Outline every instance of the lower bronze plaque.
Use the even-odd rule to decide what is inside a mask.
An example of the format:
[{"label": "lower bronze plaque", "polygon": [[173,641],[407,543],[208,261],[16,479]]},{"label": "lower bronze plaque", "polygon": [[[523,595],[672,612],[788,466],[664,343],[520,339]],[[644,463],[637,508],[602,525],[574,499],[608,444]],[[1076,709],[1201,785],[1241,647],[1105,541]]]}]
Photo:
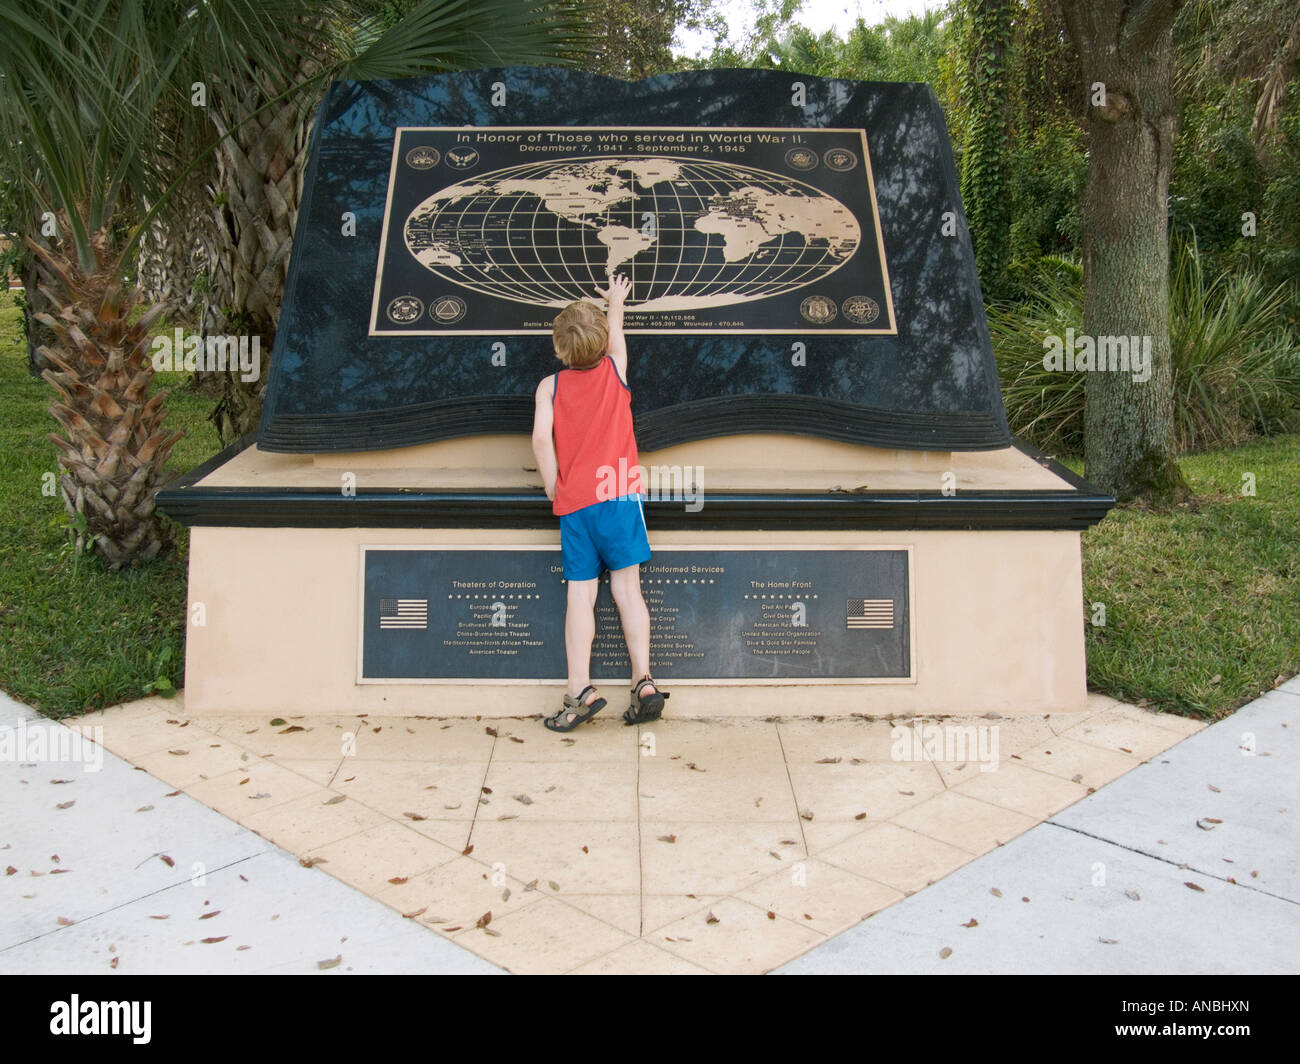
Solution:
[{"label": "lower bronze plaque", "polygon": [[[910,681],[914,680],[909,547],[710,546],[694,548],[657,547],[642,569],[642,588],[651,618],[651,670],[667,684],[674,680],[709,683]],[[358,669],[358,683],[459,682],[563,682],[565,669],[564,623],[566,594],[558,548],[508,546],[483,548],[370,546],[362,548]],[[594,680],[628,679],[629,664],[618,615],[604,574],[598,593],[591,674]]]}]

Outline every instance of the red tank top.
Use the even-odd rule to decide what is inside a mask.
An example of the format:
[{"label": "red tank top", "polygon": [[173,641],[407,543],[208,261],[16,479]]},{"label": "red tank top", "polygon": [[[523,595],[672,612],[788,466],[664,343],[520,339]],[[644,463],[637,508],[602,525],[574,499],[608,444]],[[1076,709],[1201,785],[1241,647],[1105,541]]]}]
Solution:
[{"label": "red tank top", "polygon": [[557,372],[553,396],[553,421],[558,470],[553,512],[557,517],[626,494],[640,494],[641,488],[629,393],[612,358],[607,355],[591,369],[579,370],[568,369]]}]

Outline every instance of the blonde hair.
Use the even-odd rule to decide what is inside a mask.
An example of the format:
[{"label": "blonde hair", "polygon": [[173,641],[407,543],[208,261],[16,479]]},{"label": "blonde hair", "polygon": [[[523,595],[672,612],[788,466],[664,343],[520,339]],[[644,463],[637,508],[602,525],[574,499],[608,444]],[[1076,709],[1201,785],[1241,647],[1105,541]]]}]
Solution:
[{"label": "blonde hair", "polygon": [[608,342],[608,324],[604,313],[590,301],[580,300],[569,305],[554,319],[552,331],[553,341],[557,357],[569,368],[582,369],[595,365],[604,355]]}]

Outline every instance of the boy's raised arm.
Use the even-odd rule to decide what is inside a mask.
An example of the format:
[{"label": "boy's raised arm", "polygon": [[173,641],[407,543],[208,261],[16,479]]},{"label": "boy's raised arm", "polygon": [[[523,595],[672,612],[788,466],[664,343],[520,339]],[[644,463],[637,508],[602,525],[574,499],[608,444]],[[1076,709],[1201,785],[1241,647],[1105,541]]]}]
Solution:
[{"label": "boy's raised arm", "polygon": [[554,375],[549,375],[541,381],[535,393],[535,412],[532,436],[532,448],[548,499],[554,501],[558,471],[558,461],[555,449],[553,433],[553,401]]},{"label": "boy's raised arm", "polygon": [[609,334],[606,352],[614,361],[622,378],[627,381],[627,350],[623,326],[624,303],[631,290],[631,280],[625,274],[616,274],[611,279],[608,290],[595,289],[608,302],[607,319]]}]

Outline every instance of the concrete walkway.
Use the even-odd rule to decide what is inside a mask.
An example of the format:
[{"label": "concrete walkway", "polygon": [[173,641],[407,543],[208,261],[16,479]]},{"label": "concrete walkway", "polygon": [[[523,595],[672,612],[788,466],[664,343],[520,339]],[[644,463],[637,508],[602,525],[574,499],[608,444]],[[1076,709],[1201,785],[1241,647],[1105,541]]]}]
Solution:
[{"label": "concrete walkway", "polygon": [[[1295,972],[1300,965],[1300,863],[1296,813],[1300,808],[1300,779],[1293,767],[1300,750],[1300,677],[1218,724],[1192,735],[1025,832],[778,968],[777,972]],[[0,873],[0,900],[0,973],[324,972],[497,973],[503,970],[346,883],[303,865],[297,857],[104,749],[88,745],[73,754],[103,757],[102,770],[88,773],[78,762],[0,760]],[[52,735],[72,733],[0,694],[0,727],[31,726]]]},{"label": "concrete walkway", "polygon": [[[19,863],[22,867],[0,879],[0,973],[44,974],[173,973],[502,973],[501,969],[448,940],[427,931],[364,894],[303,864],[284,850],[102,748],[102,769],[86,773],[83,764],[0,762],[0,873]],[[24,720],[49,734],[69,731],[0,693],[0,727],[19,727]],[[44,871],[30,867],[38,851]]]},{"label": "concrete walkway", "polygon": [[1300,716],[1300,676],[1191,737],[997,849],[777,970],[778,974],[849,973],[1248,973],[1293,974],[1300,970]]}]

